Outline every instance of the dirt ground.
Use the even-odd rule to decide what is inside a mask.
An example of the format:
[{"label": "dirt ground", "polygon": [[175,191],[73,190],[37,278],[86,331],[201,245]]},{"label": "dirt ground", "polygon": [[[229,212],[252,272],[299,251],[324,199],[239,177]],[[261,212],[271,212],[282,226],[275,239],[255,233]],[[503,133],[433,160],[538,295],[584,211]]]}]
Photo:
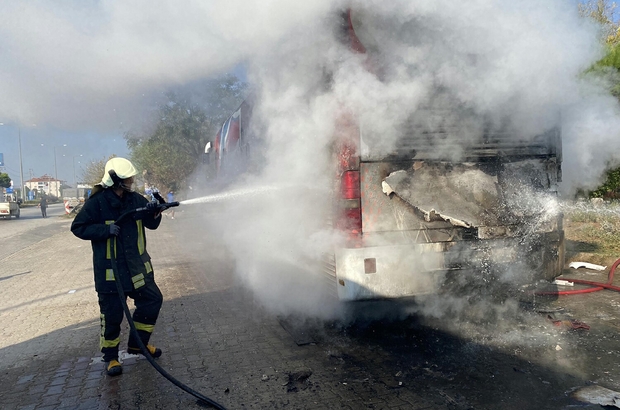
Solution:
[{"label": "dirt ground", "polygon": [[[618,350],[620,323],[620,295],[611,289],[577,295],[524,297],[518,294],[499,303],[474,297],[430,299],[399,305],[368,304],[357,309],[382,319],[363,319],[363,314],[350,324],[333,323],[322,330],[317,337],[326,348],[335,363],[344,363],[343,383],[365,384],[371,393],[380,385],[395,389],[409,388],[424,389],[435,393],[432,408],[467,409],[534,409],[605,408],[599,403],[606,403],[598,391],[589,401],[579,400],[580,389],[600,387],[620,392],[620,354]],[[606,282],[610,268],[620,254],[613,256],[617,247],[613,239],[620,215],[612,205],[604,209],[593,208],[587,204],[567,205],[566,225],[567,251],[566,266],[562,278]],[[604,271],[568,268],[569,263],[575,261],[602,264],[608,268]],[[577,284],[572,287],[552,287],[559,290],[588,288]],[[602,230],[612,231],[610,236],[599,235]],[[428,314],[441,305],[440,314]]]},{"label": "dirt ground", "polygon": [[[319,340],[329,350],[334,362],[346,363],[342,382],[365,383],[371,391],[377,385],[386,385],[393,389],[405,388],[428,389],[428,393],[437,392],[434,408],[475,409],[544,409],[601,408],[577,400],[572,393],[585,386],[598,385],[614,390],[620,390],[620,356],[617,351],[619,322],[617,313],[620,305],[615,293],[608,290],[590,294],[538,300],[532,305],[511,305],[491,318],[465,314],[438,319],[412,314],[401,319],[372,321],[359,320],[353,324],[341,327],[336,325]],[[403,306],[403,312],[413,308]]]}]

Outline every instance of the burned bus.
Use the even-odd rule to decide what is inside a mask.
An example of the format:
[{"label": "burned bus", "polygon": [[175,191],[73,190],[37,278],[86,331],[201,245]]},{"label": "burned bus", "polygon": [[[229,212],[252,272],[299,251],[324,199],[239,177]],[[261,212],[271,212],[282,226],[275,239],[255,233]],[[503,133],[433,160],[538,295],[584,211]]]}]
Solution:
[{"label": "burned bus", "polygon": [[[342,240],[322,259],[322,273],[332,285],[332,289],[342,301],[409,297],[435,293],[472,283],[482,284],[505,283],[520,285],[543,279],[549,280],[561,274],[564,264],[563,216],[555,202],[562,173],[561,131],[557,126],[537,135],[520,136],[513,128],[488,121],[469,107],[453,104],[449,91],[438,87],[435,93],[398,128],[399,137],[390,151],[377,147],[382,138],[366,131],[362,120],[344,110],[334,118],[336,130],[330,156],[333,167],[332,205],[327,224]],[[243,160],[259,150],[260,141],[251,131],[253,100],[248,100],[225,122],[215,138],[211,155],[220,174],[238,174],[249,161]],[[343,16],[342,37],[356,53],[365,53],[365,48],[358,35],[349,9]]]}]

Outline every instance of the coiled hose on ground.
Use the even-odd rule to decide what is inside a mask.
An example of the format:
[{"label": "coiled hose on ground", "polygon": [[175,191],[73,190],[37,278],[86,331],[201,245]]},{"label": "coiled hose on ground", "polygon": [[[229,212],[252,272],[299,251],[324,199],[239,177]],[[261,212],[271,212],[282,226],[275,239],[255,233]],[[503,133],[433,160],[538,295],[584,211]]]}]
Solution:
[{"label": "coiled hose on ground", "polygon": [[592,286],[588,288],[572,290],[554,291],[535,292],[536,295],[550,296],[551,295],[570,295],[590,293],[599,291],[605,289],[613,290],[619,292],[620,292],[620,287],[612,284],[614,279],[615,270],[620,264],[620,259],[617,259],[609,270],[607,282],[603,283],[578,279],[564,279],[574,283]]}]

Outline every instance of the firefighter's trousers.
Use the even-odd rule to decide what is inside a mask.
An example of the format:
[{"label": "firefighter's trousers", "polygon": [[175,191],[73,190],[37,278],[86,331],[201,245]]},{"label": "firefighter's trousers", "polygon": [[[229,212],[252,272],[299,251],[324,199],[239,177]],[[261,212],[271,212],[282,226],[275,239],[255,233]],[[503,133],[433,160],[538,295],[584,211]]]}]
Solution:
[{"label": "firefighter's trousers", "polygon": [[[113,359],[118,359],[121,325],[124,314],[122,303],[117,293],[99,293],[98,297],[100,309],[101,329],[100,346],[104,361],[109,361]],[[138,290],[127,292],[126,295],[134,300],[135,308],[133,315],[133,320],[141,340],[146,345],[149,341],[151,335],[153,331],[164,298],[156,284],[153,282],[145,285]],[[131,333],[128,343],[128,348],[139,348],[138,344]]]}]

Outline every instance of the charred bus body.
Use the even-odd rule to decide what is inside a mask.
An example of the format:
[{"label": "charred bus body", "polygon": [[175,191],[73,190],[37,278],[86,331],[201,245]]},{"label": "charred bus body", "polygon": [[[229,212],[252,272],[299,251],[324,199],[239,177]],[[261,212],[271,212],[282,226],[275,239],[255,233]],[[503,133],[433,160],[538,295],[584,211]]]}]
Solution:
[{"label": "charred bus body", "polygon": [[[333,167],[332,204],[329,227],[343,240],[321,260],[322,272],[341,301],[412,297],[472,285],[492,288],[496,284],[524,285],[543,279],[550,280],[560,274],[564,265],[564,247],[563,216],[556,202],[562,162],[560,127],[554,127],[539,135],[520,135],[514,127],[491,120],[467,107],[453,103],[449,90],[438,87],[433,97],[417,108],[397,130],[398,136],[387,151],[382,145],[382,136],[368,131],[363,120],[345,109],[334,116],[336,130],[331,154]],[[243,171],[249,157],[258,153],[260,142],[250,125],[253,101],[247,100],[225,123],[215,139],[213,156],[221,174],[230,176]],[[357,34],[352,14],[349,10],[342,14],[341,39],[353,52],[365,54],[367,50]]]},{"label": "charred bus body", "polygon": [[[404,297],[438,292],[447,285],[470,285],[487,283],[491,289],[498,282],[520,285],[531,283],[539,279],[551,279],[560,274],[564,264],[564,235],[562,225],[563,217],[556,204],[557,186],[561,179],[560,132],[556,129],[532,139],[520,140],[513,134],[483,133],[477,141],[471,141],[465,146],[459,144],[461,133],[440,128],[430,130],[420,127],[404,131],[396,148],[390,155],[374,156],[370,137],[352,125],[349,135],[338,149],[339,198],[336,202],[334,226],[347,234],[346,245],[337,250],[325,260],[324,271],[336,280],[339,298],[345,300]],[[461,150],[454,161],[450,147]]]},{"label": "charred bus body", "polygon": [[[433,93],[398,127],[396,140],[386,153],[381,136],[366,131],[365,123],[343,116],[335,151],[340,190],[335,212],[334,226],[347,234],[347,242],[326,259],[323,271],[336,280],[339,299],[346,300],[404,297],[438,292],[445,288],[484,287],[491,292],[505,284],[522,285],[559,276],[564,266],[564,247],[563,216],[557,204],[558,184],[561,180],[561,129],[558,125],[538,135],[525,135],[507,119],[490,118],[459,102],[448,89],[436,85]],[[381,77],[365,42],[376,50],[372,36],[364,35],[364,23],[373,18],[348,10],[344,14],[341,37],[354,52],[368,55],[367,69]],[[551,122],[560,123],[559,115]]]}]

